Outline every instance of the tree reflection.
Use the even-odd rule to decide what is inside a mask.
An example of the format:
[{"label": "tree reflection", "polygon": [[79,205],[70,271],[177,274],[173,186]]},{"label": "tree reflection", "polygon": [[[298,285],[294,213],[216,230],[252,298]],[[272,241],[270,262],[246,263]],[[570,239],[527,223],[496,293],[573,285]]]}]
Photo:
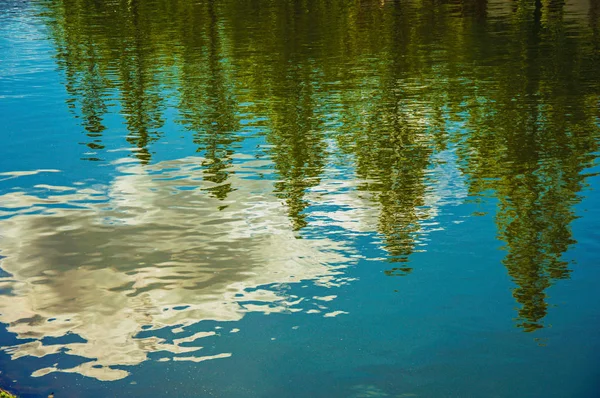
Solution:
[{"label": "tree reflection", "polygon": [[[279,1],[120,1],[62,0],[44,3],[59,65],[64,71],[70,106],[77,107],[95,160],[101,159],[109,105],[119,107],[128,131],[127,138],[142,163],[152,162],[152,143],[160,138],[167,108],[175,105],[178,119],[204,157],[204,179],[215,184],[210,194],[222,200],[237,188],[231,184],[232,160],[244,137],[241,119],[262,119],[258,135],[268,144],[268,155],[279,178],[275,185],[278,197],[285,202],[294,230],[307,226],[307,192],[321,182],[328,160],[341,154],[349,156],[363,183],[359,189],[370,194],[379,211],[378,230],[391,263],[387,275],[405,275],[411,271],[409,259],[425,233],[422,224],[429,216],[427,197],[439,180],[432,176],[436,155],[455,147],[460,171],[465,177],[470,196],[482,200],[493,196],[498,204],[496,223],[507,253],[503,262],[516,285],[513,294],[519,304],[518,323],[527,332],[542,327],[547,308],[546,290],[555,280],[569,277],[569,266],[562,256],[573,243],[570,227],[584,181],[583,170],[592,165],[598,137],[599,47],[598,3],[593,1],[587,14],[567,22],[564,2],[551,0],[501,2],[488,0],[408,1],[341,0]],[[449,125],[459,123],[461,128],[450,133]]]},{"label": "tree reflection", "polygon": [[206,155],[204,179],[217,184],[211,190],[211,194],[220,199],[224,199],[234,189],[228,181],[232,159],[233,150],[232,145],[240,140],[236,134],[239,127],[234,90],[235,84],[228,55],[229,48],[222,22],[217,14],[216,5],[214,1],[197,4],[185,4],[184,9],[191,21],[187,24],[181,24],[180,33],[182,46],[181,63],[178,79],[178,87],[180,99],[179,106],[182,122],[194,135],[193,141],[197,147],[197,151]]}]

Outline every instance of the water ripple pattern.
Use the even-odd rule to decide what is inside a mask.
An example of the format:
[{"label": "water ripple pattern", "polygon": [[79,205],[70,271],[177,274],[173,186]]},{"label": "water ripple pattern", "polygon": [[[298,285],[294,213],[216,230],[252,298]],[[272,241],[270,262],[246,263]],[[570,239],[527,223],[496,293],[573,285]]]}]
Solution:
[{"label": "water ripple pattern", "polygon": [[587,397],[596,394],[599,306],[597,254],[599,247],[598,149],[600,130],[600,5],[596,0],[105,0],[2,0],[0,8],[0,386],[32,398],[56,391],[57,398],[156,395],[242,397],[492,396],[512,398],[517,390],[530,397]]}]

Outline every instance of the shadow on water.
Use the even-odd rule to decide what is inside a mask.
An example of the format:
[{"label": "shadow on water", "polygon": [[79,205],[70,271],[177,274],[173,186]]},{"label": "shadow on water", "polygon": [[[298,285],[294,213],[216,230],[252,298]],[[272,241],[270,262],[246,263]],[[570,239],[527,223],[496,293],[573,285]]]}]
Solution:
[{"label": "shadow on water", "polygon": [[[84,210],[57,210],[53,216],[20,214],[16,209],[35,208],[45,199],[15,192],[1,197],[11,213],[2,223],[24,233],[35,224],[39,240],[27,242],[28,253],[19,252],[17,244],[2,240],[3,268],[12,275],[3,283],[15,291],[1,318],[18,335],[35,339],[71,331],[98,345],[70,343],[69,349],[106,367],[87,363],[72,371],[110,380],[123,375],[108,366],[138,364],[148,353],[163,350],[181,353],[182,347],[134,337],[145,324],[164,325],[239,317],[233,307],[244,298],[213,302],[236,286],[236,295],[263,284],[289,282],[289,270],[271,279],[255,280],[247,276],[277,270],[276,246],[300,246],[297,253],[324,253],[329,241],[301,243],[297,233],[310,226],[310,207],[328,169],[349,167],[356,181],[356,192],[366,201],[389,262],[387,276],[405,276],[413,273],[410,257],[422,248],[440,198],[496,203],[495,223],[506,254],[502,262],[515,285],[513,295],[518,304],[517,325],[527,332],[542,328],[547,311],[546,290],[557,280],[569,278],[570,267],[563,255],[574,242],[570,227],[586,179],[585,169],[592,166],[598,149],[600,30],[598,2],[587,8],[560,1],[452,1],[292,0],[194,1],[182,0],[124,1],[61,0],[36,2],[48,28],[69,97],[67,104],[82,126],[87,159],[102,162],[110,133],[105,119],[112,113],[121,114],[132,155],[139,162],[110,188],[109,198],[93,200],[99,192],[72,192],[55,199],[65,205],[92,201]],[[29,300],[47,300],[47,318],[79,311],[77,302],[89,309],[88,298],[100,307],[90,315],[114,313],[101,321],[114,324],[115,336],[94,336],[92,328],[38,321],[35,314],[23,319]],[[168,111],[185,131],[199,154],[180,163],[153,162],[153,149],[163,135]],[[259,230],[241,224],[262,205],[265,213],[282,210],[286,215],[265,216],[264,225],[275,225],[281,236],[252,239],[244,234]],[[208,303],[181,311],[184,315],[152,314],[147,309],[159,303],[163,307],[182,301]],[[325,268],[326,257],[294,273],[297,278],[312,279],[336,272]],[[235,164],[251,139],[262,144],[245,171]],[[48,354],[37,340],[12,348],[12,356]],[[167,194],[176,178],[183,185],[201,184],[207,196],[196,197],[184,190]],[[106,338],[122,339],[131,349],[128,359],[106,348]],[[238,243],[241,253],[252,253],[249,269],[240,271],[232,265]],[[252,162],[268,162],[267,179],[260,183],[237,175],[241,172],[259,175],[265,171]],[[216,245],[198,248],[191,231]],[[57,279],[25,288],[24,281],[33,278]],[[221,216],[235,218],[208,223],[213,230],[193,226]],[[218,282],[205,274],[214,267],[222,267]],[[202,213],[190,218],[185,208],[193,203]],[[87,282],[107,280],[99,293]],[[135,256],[122,262],[133,268],[119,269],[118,256]],[[165,184],[146,177],[153,173],[164,174]],[[198,268],[198,257],[212,258]],[[152,295],[172,294],[172,300]],[[87,230],[85,240],[75,236]],[[176,242],[178,247],[157,247]],[[333,263],[343,261],[331,253]],[[78,287],[67,290],[67,281]]]}]

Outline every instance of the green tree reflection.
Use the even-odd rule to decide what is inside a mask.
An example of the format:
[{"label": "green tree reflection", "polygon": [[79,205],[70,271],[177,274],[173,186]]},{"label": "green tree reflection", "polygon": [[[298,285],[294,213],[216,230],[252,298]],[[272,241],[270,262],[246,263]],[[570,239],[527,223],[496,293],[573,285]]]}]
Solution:
[{"label": "green tree reflection", "polygon": [[600,34],[598,2],[581,13],[560,1],[425,0],[397,1],[362,0],[202,1],[180,0],[125,1],[59,0],[41,1],[65,80],[70,106],[78,109],[94,159],[101,160],[107,115],[113,106],[124,117],[128,142],[136,149],[135,154],[144,164],[152,160],[152,143],[160,139],[167,108],[175,108],[180,122],[206,160],[204,178],[212,183],[211,195],[222,200],[235,188],[229,180],[233,158],[247,135],[240,121],[261,119],[258,133],[267,145],[267,153],[278,176],[274,187],[286,206],[294,230],[307,227],[308,191],[320,183],[329,160],[342,154],[351,158],[363,192],[368,193],[379,210],[378,231],[391,263],[388,275],[407,275],[411,270],[410,258],[427,232],[422,226],[429,217],[427,197],[438,182],[432,174],[437,153],[454,150],[471,198],[497,201],[496,225],[506,253],[503,263],[515,284],[513,294],[519,306],[517,324],[528,332],[542,327],[547,310],[546,290],[555,280],[567,278],[571,269],[562,256],[574,242],[570,228],[585,180],[584,170],[591,166],[598,146]]}]

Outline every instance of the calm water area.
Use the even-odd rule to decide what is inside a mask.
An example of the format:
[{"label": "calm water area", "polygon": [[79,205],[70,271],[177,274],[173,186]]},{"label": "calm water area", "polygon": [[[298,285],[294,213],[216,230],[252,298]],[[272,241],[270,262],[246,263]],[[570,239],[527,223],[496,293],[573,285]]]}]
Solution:
[{"label": "calm water area", "polygon": [[119,397],[471,397],[600,398],[600,0],[0,0],[0,386],[23,397],[90,398]]}]

